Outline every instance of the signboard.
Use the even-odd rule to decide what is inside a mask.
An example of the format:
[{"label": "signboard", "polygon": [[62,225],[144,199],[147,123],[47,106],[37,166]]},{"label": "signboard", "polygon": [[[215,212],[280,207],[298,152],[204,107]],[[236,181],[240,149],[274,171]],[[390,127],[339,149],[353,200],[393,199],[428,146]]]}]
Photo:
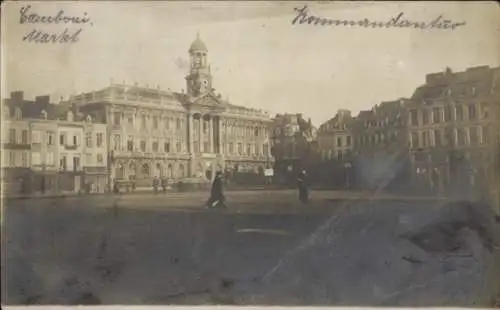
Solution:
[{"label": "signboard", "polygon": [[272,168],[268,168],[270,169],[265,169],[264,171],[264,175],[270,177],[274,175],[274,172]]}]

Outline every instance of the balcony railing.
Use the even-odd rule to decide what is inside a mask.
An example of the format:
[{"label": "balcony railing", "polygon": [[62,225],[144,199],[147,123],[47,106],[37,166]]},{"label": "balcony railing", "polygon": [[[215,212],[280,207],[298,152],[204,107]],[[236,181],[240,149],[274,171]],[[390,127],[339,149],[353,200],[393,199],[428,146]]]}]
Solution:
[{"label": "balcony railing", "polygon": [[78,147],[78,145],[74,144],[72,145],[64,145],[64,149],[67,150],[76,150]]},{"label": "balcony railing", "polygon": [[5,142],[7,143],[2,143],[2,147],[3,149],[18,150],[27,150],[31,149],[31,144],[27,143],[23,143]]}]

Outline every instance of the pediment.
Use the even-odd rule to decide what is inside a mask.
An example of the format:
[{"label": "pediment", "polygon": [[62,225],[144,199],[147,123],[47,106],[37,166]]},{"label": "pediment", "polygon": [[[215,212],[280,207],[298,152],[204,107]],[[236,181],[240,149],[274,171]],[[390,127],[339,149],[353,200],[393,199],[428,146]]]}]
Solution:
[{"label": "pediment", "polygon": [[217,97],[210,93],[208,93],[196,98],[193,102],[194,104],[209,107],[220,107],[223,105],[222,104]]}]

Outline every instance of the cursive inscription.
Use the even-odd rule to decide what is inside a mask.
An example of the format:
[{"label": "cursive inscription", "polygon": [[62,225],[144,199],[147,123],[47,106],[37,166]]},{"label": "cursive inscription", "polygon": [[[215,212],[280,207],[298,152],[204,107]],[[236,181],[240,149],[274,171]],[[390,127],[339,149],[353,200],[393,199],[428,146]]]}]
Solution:
[{"label": "cursive inscription", "polygon": [[434,29],[445,30],[453,30],[459,27],[466,25],[466,21],[457,22],[451,21],[453,20],[444,19],[442,15],[429,22],[415,21],[411,21],[405,18],[403,12],[392,18],[387,21],[372,21],[367,18],[356,20],[338,20],[319,17],[309,14],[307,5],[305,5],[301,8],[293,8],[297,14],[292,21],[292,25],[299,24],[305,24],[317,26],[342,26],[353,27],[376,28],[389,28],[393,27],[398,28]]},{"label": "cursive inscription", "polygon": [[[34,24],[42,26],[45,25],[65,25],[66,27],[62,30],[49,32],[38,29],[33,29],[23,36],[22,40],[31,43],[75,43],[79,41],[79,35],[83,32],[84,26],[88,25],[93,26],[93,23],[87,12],[83,12],[83,16],[72,16],[65,14],[64,10],[60,10],[56,14],[48,16],[35,13],[31,11],[31,5],[28,5],[21,8],[20,13],[20,24]],[[79,28],[71,30],[69,27],[72,25],[78,25]]]}]

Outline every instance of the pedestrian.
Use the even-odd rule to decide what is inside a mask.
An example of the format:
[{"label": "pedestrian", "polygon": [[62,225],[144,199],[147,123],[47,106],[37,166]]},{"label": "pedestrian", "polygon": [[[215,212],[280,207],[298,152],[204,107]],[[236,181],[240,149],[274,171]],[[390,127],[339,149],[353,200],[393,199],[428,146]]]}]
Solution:
[{"label": "pedestrian", "polygon": [[154,193],[157,194],[158,192],[159,181],[157,177],[155,176],[153,180],[153,185]]},{"label": "pedestrian", "polygon": [[164,194],[166,194],[167,185],[167,181],[166,177],[164,177],[161,179],[161,183],[162,189]]},{"label": "pedestrian", "polygon": [[209,199],[207,203],[207,207],[210,208],[228,208],[225,204],[225,198],[223,192],[223,176],[222,172],[217,172],[214,180],[211,187],[211,191]]},{"label": "pedestrian", "polygon": [[299,195],[299,199],[303,204],[307,203],[309,199],[308,190],[307,178],[307,174],[305,169],[301,169],[303,170],[299,173],[297,180],[297,183]]}]

